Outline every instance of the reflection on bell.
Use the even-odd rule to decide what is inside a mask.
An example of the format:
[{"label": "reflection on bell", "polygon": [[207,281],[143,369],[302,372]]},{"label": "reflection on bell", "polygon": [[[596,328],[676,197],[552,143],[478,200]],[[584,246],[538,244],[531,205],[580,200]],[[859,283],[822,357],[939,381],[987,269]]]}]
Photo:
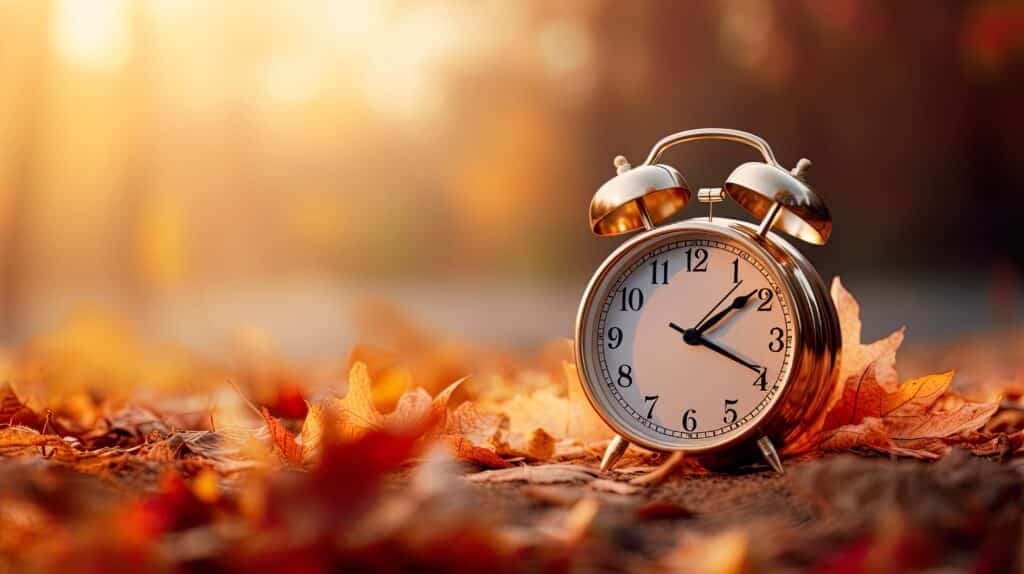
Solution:
[{"label": "reflection on bell", "polygon": [[759,219],[765,220],[768,229],[776,228],[785,233],[816,245],[827,243],[832,227],[831,216],[824,202],[802,178],[810,162],[803,158],[792,172],[764,162],[751,162],[740,165],[728,177],[725,184],[725,192],[742,207]]},{"label": "reflection on bell", "polygon": [[657,224],[684,207],[691,197],[689,187],[681,174],[670,166],[661,164],[644,165],[631,169],[625,159],[620,156],[616,159],[617,175],[602,186],[593,197],[590,206],[590,226],[595,235],[612,236]]}]

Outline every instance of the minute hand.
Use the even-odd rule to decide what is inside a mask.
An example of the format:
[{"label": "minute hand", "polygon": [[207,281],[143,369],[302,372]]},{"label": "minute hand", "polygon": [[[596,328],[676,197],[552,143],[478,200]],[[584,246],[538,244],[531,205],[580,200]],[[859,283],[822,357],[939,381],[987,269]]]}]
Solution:
[{"label": "minute hand", "polygon": [[754,290],[748,294],[735,298],[730,305],[720,311],[696,327],[697,332],[702,334],[720,321],[726,316],[734,310],[742,309],[747,304],[749,300],[758,290]]},{"label": "minute hand", "polygon": [[758,373],[761,373],[762,368],[739,357],[730,351],[707,339],[702,336],[699,336],[698,343]]}]

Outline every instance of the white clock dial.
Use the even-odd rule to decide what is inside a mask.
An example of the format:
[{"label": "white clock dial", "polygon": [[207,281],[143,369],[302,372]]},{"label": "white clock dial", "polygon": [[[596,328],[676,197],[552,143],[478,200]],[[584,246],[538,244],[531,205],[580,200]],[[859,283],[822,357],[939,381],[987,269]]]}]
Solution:
[{"label": "white clock dial", "polygon": [[707,233],[690,233],[643,248],[613,268],[592,303],[595,307],[588,351],[593,360],[595,394],[612,417],[652,444],[682,448],[705,449],[728,441],[749,426],[757,423],[771,408],[786,383],[792,362],[794,330],[790,299],[768,267],[744,246]]}]

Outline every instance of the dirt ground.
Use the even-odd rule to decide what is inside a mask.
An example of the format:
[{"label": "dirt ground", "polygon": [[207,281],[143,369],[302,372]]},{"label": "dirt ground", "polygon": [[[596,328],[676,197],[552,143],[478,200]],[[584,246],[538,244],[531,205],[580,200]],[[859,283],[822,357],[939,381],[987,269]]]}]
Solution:
[{"label": "dirt ground", "polygon": [[[784,476],[760,469],[738,474],[677,474],[659,485],[628,494],[590,491],[580,484],[527,484],[522,482],[474,485],[484,513],[507,517],[524,525],[543,519],[543,513],[575,504],[584,497],[595,497],[600,503],[596,517],[572,558],[572,570],[581,572],[656,571],[704,572],[793,571],[839,572],[1018,572],[1020,559],[1022,500],[1021,461],[1000,464],[957,451],[937,463],[843,455],[788,465]],[[622,474],[611,472],[604,476],[621,480]]]}]

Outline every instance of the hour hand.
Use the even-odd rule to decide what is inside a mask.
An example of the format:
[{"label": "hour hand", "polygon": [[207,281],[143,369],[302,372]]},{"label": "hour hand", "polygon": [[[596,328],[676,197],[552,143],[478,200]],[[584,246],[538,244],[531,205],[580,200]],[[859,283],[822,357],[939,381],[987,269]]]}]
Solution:
[{"label": "hour hand", "polygon": [[734,310],[742,309],[748,303],[750,299],[757,291],[756,289],[745,295],[737,297],[732,301],[730,305],[720,311],[716,314],[697,326],[696,329],[700,334],[705,332],[720,321]]}]

